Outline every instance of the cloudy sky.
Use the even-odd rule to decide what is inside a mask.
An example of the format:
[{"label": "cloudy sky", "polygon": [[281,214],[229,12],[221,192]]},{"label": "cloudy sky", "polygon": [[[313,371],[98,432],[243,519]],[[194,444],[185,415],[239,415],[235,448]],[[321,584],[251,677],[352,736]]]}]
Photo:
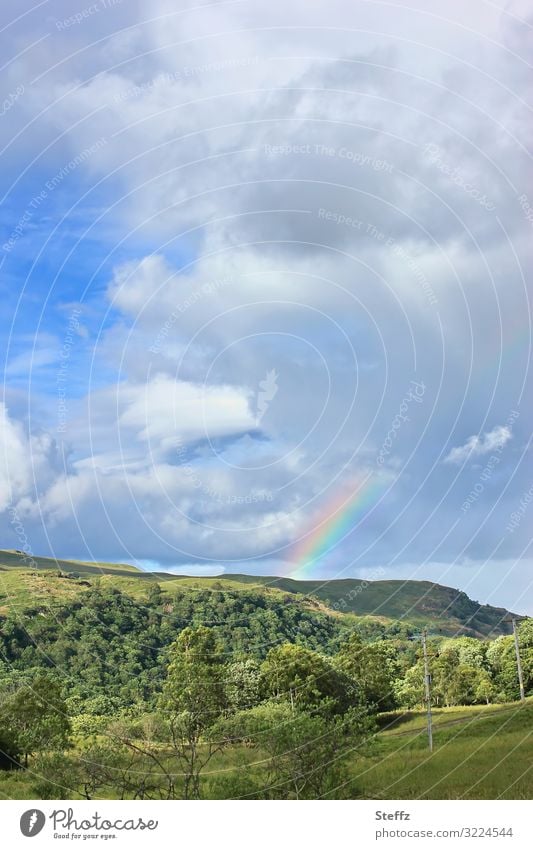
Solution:
[{"label": "cloudy sky", "polygon": [[530,279],[533,202],[530,161],[532,24],[527,2],[380,0],[172,2],[25,0],[1,12],[2,102],[0,113],[2,187],[0,260],[4,390],[0,413],[0,517],[2,546],[65,557],[123,562],[196,574],[236,571],[330,578],[350,576],[427,579],[463,589],[478,600],[532,613],[531,341]]}]

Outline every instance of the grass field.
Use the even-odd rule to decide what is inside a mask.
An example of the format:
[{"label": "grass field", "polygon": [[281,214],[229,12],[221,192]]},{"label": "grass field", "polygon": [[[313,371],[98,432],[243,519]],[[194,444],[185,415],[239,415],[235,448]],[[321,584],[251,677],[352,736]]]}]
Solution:
[{"label": "grass field", "polygon": [[[377,799],[531,799],[533,794],[533,698],[529,698],[524,706],[514,704],[454,708],[435,711],[433,755],[428,750],[425,715],[422,711],[382,715],[380,719],[385,728],[377,734],[372,755],[364,756],[354,752],[353,764],[350,768],[351,777],[346,786],[339,788],[339,797]],[[242,794],[246,793],[247,776],[255,772],[265,757],[259,748],[231,747],[215,757],[206,776],[206,796],[217,798],[217,788],[223,787],[226,776],[232,779],[240,776],[239,784]],[[37,798],[32,791],[33,777],[31,772],[0,773],[0,799],[26,799]]]},{"label": "grass field", "polygon": [[426,732],[426,715],[422,712],[411,712],[405,721],[390,722],[394,715],[388,714],[385,719],[387,729],[378,734],[378,750],[372,758],[360,760],[354,770],[354,779],[363,797],[381,799],[531,799],[533,792],[533,701],[530,697],[524,706],[518,704],[465,707],[434,711],[434,752],[430,755]]}]

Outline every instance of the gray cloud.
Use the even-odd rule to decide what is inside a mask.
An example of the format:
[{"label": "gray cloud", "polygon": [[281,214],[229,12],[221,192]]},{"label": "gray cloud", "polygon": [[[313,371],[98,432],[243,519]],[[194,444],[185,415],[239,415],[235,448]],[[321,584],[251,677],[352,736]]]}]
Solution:
[{"label": "gray cloud", "polygon": [[[381,475],[382,505],[328,560],[323,569],[351,570],[373,563],[456,561],[459,554],[508,562],[526,541],[525,522],[516,535],[503,536],[509,515],[527,480],[521,448],[526,442],[527,293],[523,270],[532,255],[523,195],[526,133],[525,27],[494,7],[449,3],[445,22],[438,3],[392,7],[386,17],[371,3],[356,9],[346,2],[302,3],[222,4],[184,11],[170,3],[122,4],[60,29],[73,12],[67,2],[55,2],[26,19],[11,41],[9,86],[24,85],[24,92],[10,108],[8,163],[22,210],[31,202],[24,179],[39,187],[90,143],[106,140],[60,190],[78,201],[79,254],[86,226],[102,264],[91,286],[94,357],[87,392],[71,395],[67,434],[54,443],[54,413],[40,384],[34,389],[44,443],[27,427],[21,397],[5,420],[5,440],[21,463],[6,472],[6,504],[14,498],[36,544],[65,553],[157,561],[169,565],[247,560],[249,568],[282,568],[299,533],[358,475]],[[468,515],[459,512],[478,472],[458,465],[503,444],[502,465]],[[375,462],[412,379],[425,382],[423,403],[410,410],[381,471]],[[278,374],[278,391],[258,423],[255,406],[260,384],[271,370]],[[522,411],[512,443],[492,422],[505,420],[515,407]],[[39,228],[19,248],[40,245]],[[97,198],[82,196],[98,183]],[[46,35],[31,51],[16,53]],[[24,372],[25,358],[13,360]]]}]

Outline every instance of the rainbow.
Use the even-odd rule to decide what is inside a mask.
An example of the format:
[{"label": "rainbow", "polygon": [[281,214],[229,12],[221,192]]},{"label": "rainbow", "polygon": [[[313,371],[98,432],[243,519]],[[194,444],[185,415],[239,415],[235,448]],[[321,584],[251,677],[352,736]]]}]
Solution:
[{"label": "rainbow", "polygon": [[384,481],[376,474],[365,479],[353,482],[348,491],[344,487],[342,494],[329,503],[322,518],[309,529],[296,544],[291,551],[291,566],[288,571],[291,577],[301,580],[312,577],[324,557],[356,527],[365,517],[372,506],[377,502],[379,494],[383,491]]}]

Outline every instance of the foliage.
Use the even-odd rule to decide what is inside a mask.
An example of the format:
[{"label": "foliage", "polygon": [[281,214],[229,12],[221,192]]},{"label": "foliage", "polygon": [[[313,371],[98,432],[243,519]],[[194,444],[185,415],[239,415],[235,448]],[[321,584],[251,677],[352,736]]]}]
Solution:
[{"label": "foliage", "polygon": [[261,669],[259,663],[250,657],[249,659],[231,662],[226,666],[224,678],[224,682],[227,705],[230,711],[246,710],[256,705],[261,701],[262,689]]},{"label": "foliage", "polygon": [[252,783],[253,796],[268,799],[314,799],[328,797],[343,798],[342,788],[347,782],[348,776],[346,760],[349,755],[353,756],[368,740],[373,730],[373,725],[363,710],[352,708],[341,717],[326,718],[316,714],[312,715],[300,710],[293,710],[289,704],[266,703],[249,711],[236,714],[226,724],[226,729],[234,743],[246,741],[256,746],[266,753],[268,758],[263,779],[263,786],[260,790],[256,781]]},{"label": "foliage", "polygon": [[41,751],[65,748],[68,744],[70,725],[58,683],[48,675],[40,675],[33,680],[31,684],[23,684],[13,692],[4,692],[0,697],[0,723],[10,751],[22,756],[26,765],[30,754]]},{"label": "foliage", "polygon": [[344,712],[356,699],[356,692],[351,690],[348,680],[325,658],[317,653],[296,645],[286,644],[271,650],[261,667],[261,671],[266,693],[280,701],[286,701],[293,707],[316,713],[322,712],[336,714]]},{"label": "foliage", "polygon": [[222,714],[226,706],[223,671],[223,657],[217,645],[213,631],[204,627],[196,629],[187,628],[179,636],[171,650],[167,678],[160,701],[160,708],[164,711],[169,732],[169,742],[177,761],[183,772],[183,798],[200,798],[200,775],[220,746],[219,742],[211,740],[206,734],[208,730]]},{"label": "foliage", "polygon": [[[498,700],[516,700],[519,696],[519,686],[516,661],[514,638],[510,637],[500,637],[490,643],[487,649],[487,660],[497,693]],[[529,619],[520,623],[518,627],[518,635],[525,690],[527,694],[533,689],[533,619]]]},{"label": "foliage", "polygon": [[[298,604],[283,602],[281,595],[271,598],[262,593],[251,590],[218,592],[179,590],[170,597],[157,585],[151,585],[148,600],[137,600],[113,587],[90,588],[80,599],[66,603],[57,602],[46,608],[27,608],[0,620],[0,653],[15,671],[61,668],[73,713],[89,712],[82,705],[100,696],[112,701],[112,711],[124,706],[155,705],[163,685],[169,650],[177,635],[187,627],[199,627],[208,621],[222,650],[236,660],[247,658],[263,659],[271,647],[288,641],[329,652],[344,629],[334,619]],[[109,710],[91,709],[95,713],[105,715]]]},{"label": "foliage", "polygon": [[393,685],[393,666],[387,645],[381,642],[365,645],[357,634],[352,634],[348,640],[342,644],[337,657],[337,666],[352,683],[354,690],[358,692],[362,702],[371,705],[377,710],[388,710],[393,708],[395,704]]}]

